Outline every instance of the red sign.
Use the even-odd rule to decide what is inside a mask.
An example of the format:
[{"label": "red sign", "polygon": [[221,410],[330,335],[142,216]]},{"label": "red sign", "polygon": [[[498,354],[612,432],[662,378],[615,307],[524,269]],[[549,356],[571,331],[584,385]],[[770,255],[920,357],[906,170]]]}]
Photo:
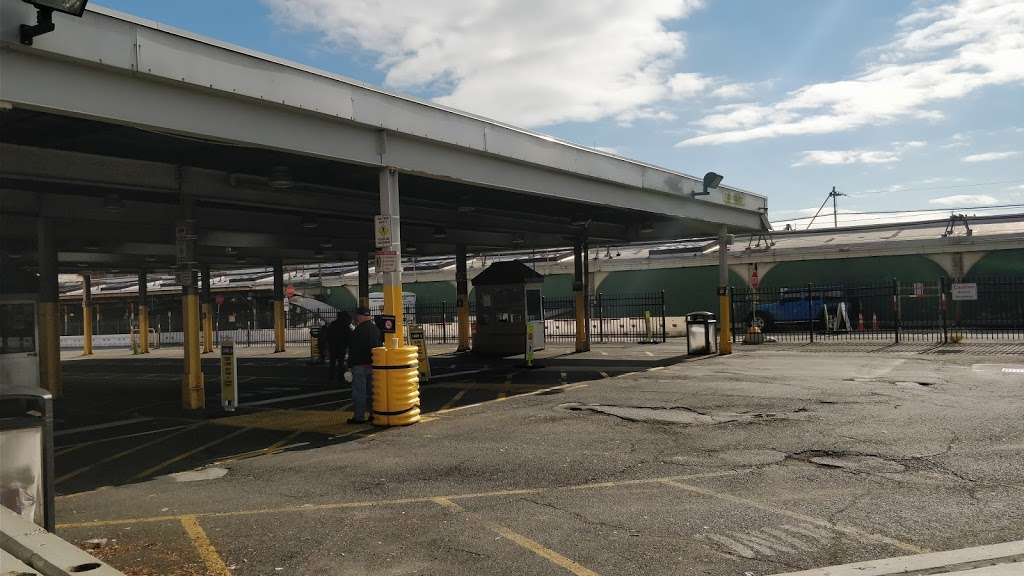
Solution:
[{"label": "red sign", "polygon": [[286,295],[289,299],[290,298],[295,295],[295,290],[293,286],[292,285],[288,285],[285,290]]},{"label": "red sign", "polygon": [[756,270],[751,274],[750,281],[751,286],[755,291],[759,286],[759,277]]},{"label": "red sign", "polygon": [[217,305],[221,305],[223,304],[225,299],[224,295],[220,294],[216,294],[214,298]]}]

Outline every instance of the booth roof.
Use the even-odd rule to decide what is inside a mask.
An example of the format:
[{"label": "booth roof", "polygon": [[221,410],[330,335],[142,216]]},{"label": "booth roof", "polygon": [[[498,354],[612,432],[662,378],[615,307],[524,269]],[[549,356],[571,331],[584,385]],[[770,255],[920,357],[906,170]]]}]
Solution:
[{"label": "booth roof", "polygon": [[542,275],[519,261],[499,261],[492,264],[474,278],[472,282],[474,286],[491,285],[522,284],[541,283],[545,279]]}]

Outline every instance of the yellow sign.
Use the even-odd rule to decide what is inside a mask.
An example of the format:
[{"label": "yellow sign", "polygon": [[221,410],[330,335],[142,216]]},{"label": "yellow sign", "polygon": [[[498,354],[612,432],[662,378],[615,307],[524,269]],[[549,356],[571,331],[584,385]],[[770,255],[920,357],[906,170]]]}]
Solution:
[{"label": "yellow sign", "polygon": [[233,411],[237,408],[239,396],[237,382],[237,358],[235,355],[233,341],[230,337],[226,337],[221,341],[220,352],[220,378],[222,405],[223,409],[229,412]]},{"label": "yellow sign", "polygon": [[419,376],[422,381],[427,381],[430,377],[430,370],[428,350],[424,330],[422,326],[415,325],[410,327],[408,332],[410,343],[417,347],[418,353]]}]

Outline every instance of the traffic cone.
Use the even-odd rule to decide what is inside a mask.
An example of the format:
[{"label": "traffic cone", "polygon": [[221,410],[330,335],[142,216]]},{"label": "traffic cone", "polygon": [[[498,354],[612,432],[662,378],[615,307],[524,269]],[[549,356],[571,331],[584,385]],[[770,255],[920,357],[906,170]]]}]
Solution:
[{"label": "traffic cone", "polygon": [[878,331],[879,329],[879,323],[878,318],[876,313],[872,313],[872,327],[873,331]]},{"label": "traffic cone", "polygon": [[857,330],[859,332],[864,332],[865,328],[863,314],[864,313],[860,312],[858,313]]}]

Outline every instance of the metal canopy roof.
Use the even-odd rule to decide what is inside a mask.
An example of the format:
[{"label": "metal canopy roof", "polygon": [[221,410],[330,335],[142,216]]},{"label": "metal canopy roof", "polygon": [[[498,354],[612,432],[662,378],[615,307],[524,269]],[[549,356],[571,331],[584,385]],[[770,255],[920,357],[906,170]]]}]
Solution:
[{"label": "metal canopy roof", "polygon": [[[360,83],[101,8],[90,8],[81,19],[55,15],[57,31],[38,37],[31,48],[17,43],[18,25],[34,21],[33,7],[19,0],[0,0],[0,208],[5,222],[0,237],[9,245],[32,244],[36,216],[57,218],[61,262],[98,267],[164,267],[174,263],[174,223],[181,218],[182,196],[194,197],[201,259],[217,267],[231,267],[282,258],[290,262],[347,259],[372,243],[371,218],[378,208],[377,171],[386,165],[399,169],[404,249],[409,254],[451,254],[457,241],[476,252],[568,246],[581,233],[600,243],[647,241],[713,234],[723,223],[738,233],[758,229],[765,224],[766,198],[726,186],[696,199],[689,194],[701,188],[697,178],[571,144],[450,109],[385,92]],[[288,188],[273,187],[271,169],[286,167]]]}]

